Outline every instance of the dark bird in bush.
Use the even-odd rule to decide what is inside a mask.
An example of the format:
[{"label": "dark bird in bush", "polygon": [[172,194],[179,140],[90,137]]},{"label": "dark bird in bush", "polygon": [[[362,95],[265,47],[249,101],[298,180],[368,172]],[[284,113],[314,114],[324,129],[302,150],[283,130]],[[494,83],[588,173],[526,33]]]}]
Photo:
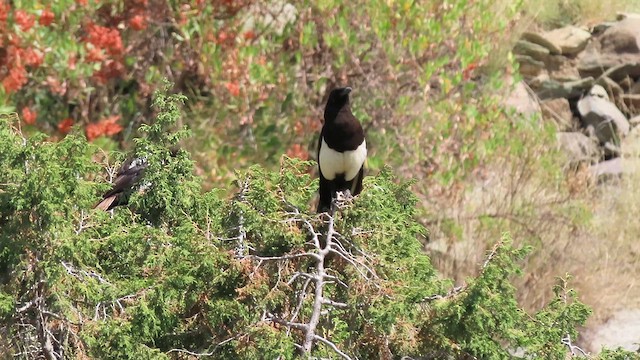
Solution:
[{"label": "dark bird in bush", "polygon": [[145,169],[148,165],[146,159],[142,158],[134,158],[128,160],[122,164],[116,175],[112,188],[103,195],[101,201],[93,207],[106,211],[110,210],[117,206],[127,204],[130,194],[135,190],[134,187],[142,177]]},{"label": "dark bird in bush", "polygon": [[354,196],[359,194],[362,190],[362,185],[364,170],[364,164],[367,153],[364,131],[359,121],[351,112],[349,100],[349,93],[353,90],[349,87],[334,89],[330,94],[324,112],[324,124],[321,131],[318,148],[318,159],[320,178],[319,193],[320,197],[317,212],[325,212],[330,210],[332,199],[336,197],[337,192],[344,192]]}]

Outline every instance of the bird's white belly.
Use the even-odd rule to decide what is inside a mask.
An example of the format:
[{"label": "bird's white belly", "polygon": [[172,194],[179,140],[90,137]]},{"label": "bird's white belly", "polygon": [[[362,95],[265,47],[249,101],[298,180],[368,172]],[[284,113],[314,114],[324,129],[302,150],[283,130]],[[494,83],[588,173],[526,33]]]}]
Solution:
[{"label": "bird's white belly", "polygon": [[322,138],[322,141],[319,154],[319,162],[322,175],[328,180],[334,180],[338,174],[344,174],[346,180],[348,181],[353,179],[357,175],[367,156],[366,141],[364,141],[356,150],[341,152],[336,151],[330,148]]}]

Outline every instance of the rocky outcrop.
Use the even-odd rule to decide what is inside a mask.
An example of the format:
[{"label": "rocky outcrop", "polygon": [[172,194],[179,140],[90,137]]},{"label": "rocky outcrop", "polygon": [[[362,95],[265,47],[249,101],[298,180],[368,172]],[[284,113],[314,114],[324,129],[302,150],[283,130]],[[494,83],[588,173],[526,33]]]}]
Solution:
[{"label": "rocky outcrop", "polygon": [[588,29],[575,26],[569,26],[544,32],[525,32],[515,45],[513,50],[526,84],[535,94],[540,106],[543,119],[556,125],[559,149],[565,152],[570,163],[586,163],[592,166],[591,173],[598,178],[608,178],[617,177],[626,172],[625,166],[631,161],[619,159],[629,156],[625,148],[630,146],[626,138],[640,122],[640,14],[620,14],[617,21],[605,22]]}]

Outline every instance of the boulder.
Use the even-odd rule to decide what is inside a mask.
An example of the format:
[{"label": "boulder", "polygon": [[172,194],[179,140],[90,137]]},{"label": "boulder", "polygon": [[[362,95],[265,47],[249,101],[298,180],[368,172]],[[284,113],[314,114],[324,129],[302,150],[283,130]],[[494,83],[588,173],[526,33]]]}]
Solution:
[{"label": "boulder", "polygon": [[626,53],[635,54],[640,53],[640,19],[636,18],[626,18],[610,27],[605,31],[600,39],[601,49],[603,53],[608,53],[619,54]]},{"label": "boulder", "polygon": [[576,67],[576,61],[573,59],[569,59],[563,56],[559,55],[550,56],[550,60],[545,63],[549,72],[551,79],[563,82],[579,81],[581,78],[580,74]]},{"label": "boulder", "polygon": [[571,25],[544,33],[542,36],[548,40],[551,44],[555,45],[555,47],[560,49],[560,54],[571,56],[576,54],[583,50],[586,47],[587,43],[591,37],[591,33],[588,31]]},{"label": "boulder", "polygon": [[594,80],[592,77],[587,77],[576,81],[562,82],[550,79],[543,80],[540,85],[536,89],[536,93],[540,99],[561,98],[559,97],[570,98],[579,96],[592,87]]},{"label": "boulder", "polygon": [[579,132],[558,132],[556,135],[557,142],[560,149],[566,154],[569,161],[572,164],[583,162],[591,163],[597,161],[601,155],[600,150],[596,141]]},{"label": "boulder", "polygon": [[556,55],[561,53],[562,49],[550,41],[543,35],[533,32],[524,32],[522,35],[522,39],[541,46],[549,50],[550,54]]},{"label": "boulder", "polygon": [[505,102],[505,106],[508,107],[514,108],[518,113],[530,116],[541,111],[540,106],[534,97],[532,96],[528,87],[523,81],[519,81],[514,87],[512,91],[506,99]]},{"label": "boulder", "polygon": [[616,158],[614,159],[607,160],[591,166],[589,169],[591,175],[600,181],[609,179],[613,178],[617,178],[621,176],[623,172],[623,163],[621,158]]},{"label": "boulder", "polygon": [[254,3],[247,9],[245,18],[242,26],[243,32],[265,28],[272,28],[276,34],[280,35],[283,33],[286,26],[295,22],[298,16],[298,9],[293,5],[283,0],[273,0],[275,1],[263,2],[259,1]]},{"label": "boulder", "polygon": [[640,76],[640,54],[617,54],[585,52],[581,56],[578,65],[578,70],[581,76],[587,76],[598,77],[609,70],[612,70],[605,75],[615,81],[619,81],[628,76],[634,78]]},{"label": "boulder", "polygon": [[573,120],[573,115],[571,111],[569,101],[564,98],[558,98],[554,99],[549,99],[541,102],[541,109],[543,116],[547,119],[551,119],[556,126],[557,131],[562,132],[571,131],[575,130],[575,124]]},{"label": "boulder", "polygon": [[524,40],[519,40],[515,45],[513,49],[514,54],[525,55],[539,61],[544,61],[549,58],[550,53],[549,49],[543,46]]},{"label": "boulder", "polygon": [[[627,137],[622,140],[621,148],[623,157],[628,158],[633,158],[637,159],[640,158],[640,127],[634,127],[629,133]],[[633,121],[640,121],[640,119]]]},{"label": "boulder", "polygon": [[540,72],[544,69],[545,65],[544,62],[536,60],[530,56],[524,55],[515,55],[516,61],[518,60],[520,73],[524,76],[529,77],[534,77],[540,74]]},{"label": "boulder", "polygon": [[621,97],[620,98],[629,109],[631,113],[636,114],[640,113],[640,94],[623,94],[619,96]]},{"label": "boulder", "polygon": [[630,126],[634,128],[638,125],[640,124],[640,115],[637,115],[629,119],[629,122]]},{"label": "boulder", "polygon": [[620,12],[619,11],[616,15],[616,19],[620,21],[623,20],[630,18],[640,19],[640,14],[638,13]]},{"label": "boulder", "polygon": [[608,100],[608,96],[605,89],[596,84],[590,91],[588,95],[579,101],[578,100],[577,108],[581,118],[583,127],[588,128],[592,128],[595,136],[602,145],[608,142],[614,144],[619,144],[621,138],[629,132],[629,124],[625,116],[616,106],[616,105]]},{"label": "boulder", "polygon": [[591,31],[593,36],[596,36],[601,34],[605,31],[612,26],[616,24],[615,22],[602,22],[604,23],[600,23],[594,26]]},{"label": "boulder", "polygon": [[624,78],[617,82],[624,91],[631,91],[631,90],[634,85],[634,81],[628,76],[624,77]]},{"label": "boulder", "polygon": [[631,94],[640,94],[640,82],[635,82],[630,85],[629,88],[628,92]]}]

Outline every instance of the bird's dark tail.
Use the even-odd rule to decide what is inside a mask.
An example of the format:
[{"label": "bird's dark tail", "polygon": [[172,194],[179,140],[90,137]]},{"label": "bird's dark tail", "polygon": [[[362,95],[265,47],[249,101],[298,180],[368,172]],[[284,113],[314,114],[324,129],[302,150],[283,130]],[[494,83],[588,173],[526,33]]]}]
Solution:
[{"label": "bird's dark tail", "polygon": [[114,203],[117,198],[117,194],[114,194],[103,199],[98,203],[94,206],[94,208],[106,211],[110,210],[113,206],[111,205],[115,205]]}]

